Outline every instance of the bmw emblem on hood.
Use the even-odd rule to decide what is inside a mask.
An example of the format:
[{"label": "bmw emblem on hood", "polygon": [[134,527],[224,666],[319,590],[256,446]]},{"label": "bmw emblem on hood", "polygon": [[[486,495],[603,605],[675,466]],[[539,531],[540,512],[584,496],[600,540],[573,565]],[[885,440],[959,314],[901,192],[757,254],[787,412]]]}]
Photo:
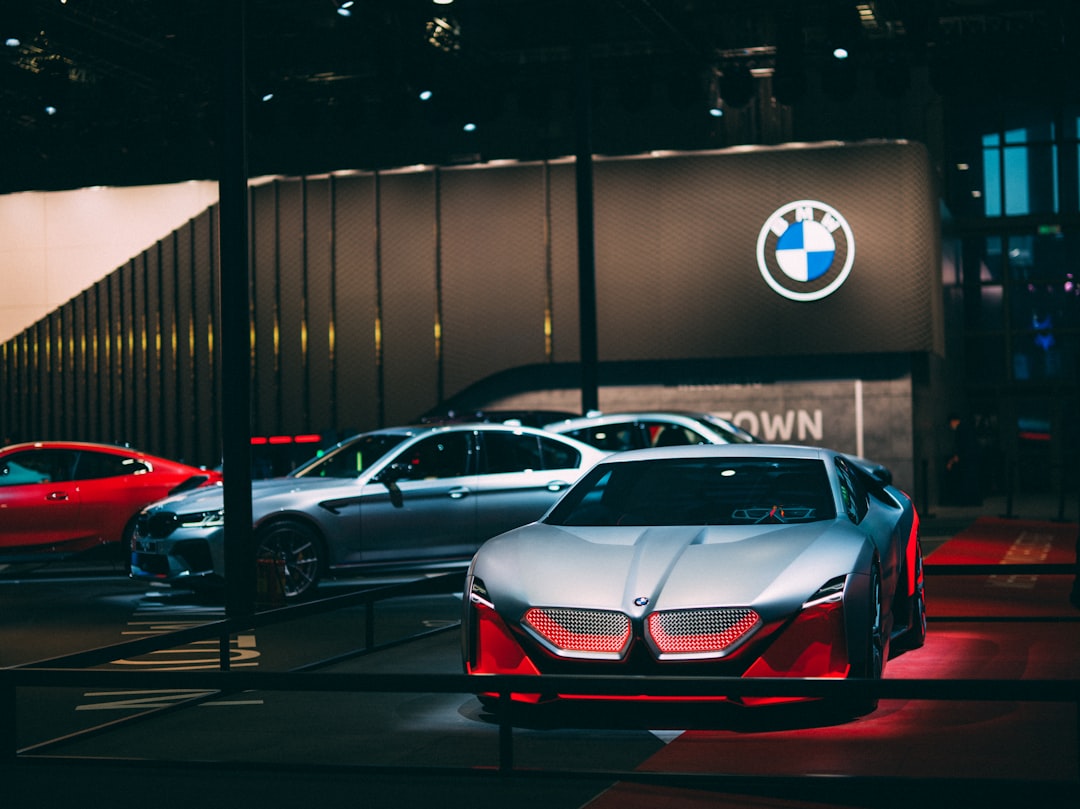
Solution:
[{"label": "bmw emblem on hood", "polygon": [[760,271],[767,284],[780,295],[793,301],[806,302],[819,300],[833,293],[845,282],[852,268],[855,252],[854,238],[849,224],[837,210],[820,201],[801,200],[782,206],[769,217],[760,231],[757,243],[757,260]]},{"label": "bmw emblem on hood", "polygon": [[635,598],[634,602],[634,606],[643,607],[649,604],[649,598],[644,596]]}]

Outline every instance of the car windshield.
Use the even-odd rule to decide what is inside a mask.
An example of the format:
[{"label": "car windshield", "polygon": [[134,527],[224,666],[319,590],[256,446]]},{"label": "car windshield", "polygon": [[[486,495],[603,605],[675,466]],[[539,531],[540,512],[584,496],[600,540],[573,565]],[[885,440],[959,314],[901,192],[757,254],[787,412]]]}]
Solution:
[{"label": "car windshield", "polygon": [[333,447],[324,454],[315,457],[293,471],[288,477],[356,478],[389,452],[406,440],[409,436],[404,433],[378,433],[361,435]]},{"label": "car windshield", "polygon": [[600,464],[567,493],[544,521],[550,524],[573,526],[744,525],[756,523],[809,522],[836,518],[836,510],[824,462],[814,459],[717,458],[667,459]]},{"label": "car windshield", "polygon": [[711,429],[724,435],[729,443],[763,443],[762,439],[729,421],[705,413],[700,420]]}]

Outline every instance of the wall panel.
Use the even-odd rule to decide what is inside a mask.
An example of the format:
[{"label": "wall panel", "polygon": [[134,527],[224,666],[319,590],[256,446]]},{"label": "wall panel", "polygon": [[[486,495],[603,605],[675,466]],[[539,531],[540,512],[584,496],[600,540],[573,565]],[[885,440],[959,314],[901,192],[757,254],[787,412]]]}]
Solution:
[{"label": "wall panel", "polygon": [[308,410],[307,381],[307,271],[305,251],[305,183],[301,181],[277,183],[277,236],[276,271],[279,338],[278,351],[277,399],[280,410],[277,430],[288,435],[309,431],[310,415]]},{"label": "wall panel", "polygon": [[162,391],[162,415],[164,432],[162,450],[167,457],[178,458],[181,452],[181,405],[179,381],[182,371],[179,361],[180,327],[177,292],[177,256],[175,235],[171,235],[159,243],[160,266],[161,312],[161,323],[163,342],[161,369]]},{"label": "wall panel", "polygon": [[455,391],[506,368],[545,361],[545,323],[548,283],[547,229],[545,220],[546,178],[542,166],[532,165],[495,171],[471,169],[441,172],[439,215],[440,279],[444,390]]},{"label": "wall panel", "polygon": [[177,394],[180,405],[177,412],[178,444],[178,460],[189,461],[193,459],[193,437],[196,427],[193,403],[197,400],[198,381],[195,370],[195,343],[193,263],[193,250],[191,236],[191,224],[187,223],[175,232],[176,290],[176,303],[178,335],[177,354]]},{"label": "wall panel", "polygon": [[384,403],[377,340],[377,326],[379,318],[378,257],[379,252],[377,196],[380,180],[373,175],[331,178],[330,210],[332,324],[331,365],[332,380],[327,388],[333,392],[334,411],[326,428],[348,433],[383,424]]},{"label": "wall panel", "polygon": [[254,309],[253,338],[253,366],[254,376],[252,394],[253,423],[258,425],[258,433],[280,433],[282,429],[280,394],[279,299],[278,214],[277,198],[280,182],[275,182],[252,189],[251,218],[252,228],[251,259]]},{"label": "wall panel", "polygon": [[414,418],[438,401],[441,381],[436,332],[440,314],[437,283],[436,206],[436,175],[426,172],[385,175],[381,181],[379,224],[380,259],[378,272],[381,292],[383,385],[386,416],[395,422]]},{"label": "wall panel", "polygon": [[217,209],[212,209],[190,220],[191,250],[194,388],[195,387],[192,441],[188,457],[197,459],[214,458],[220,455],[218,391],[215,356],[215,346],[218,278],[213,214]]},{"label": "wall panel", "polygon": [[335,425],[336,387],[333,383],[333,353],[331,340],[334,323],[332,225],[331,185],[328,179],[305,182],[304,231],[304,262],[306,269],[306,328],[305,376],[301,380],[306,417],[298,432],[327,430]]}]

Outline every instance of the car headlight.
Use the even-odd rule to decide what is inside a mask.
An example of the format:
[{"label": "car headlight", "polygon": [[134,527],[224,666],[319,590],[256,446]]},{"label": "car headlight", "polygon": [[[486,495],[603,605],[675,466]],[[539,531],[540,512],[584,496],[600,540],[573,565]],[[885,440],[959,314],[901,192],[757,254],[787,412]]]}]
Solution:
[{"label": "car headlight", "polygon": [[835,603],[842,600],[848,576],[844,575],[833,578],[817,590],[803,605],[803,609],[825,603]]},{"label": "car headlight", "polygon": [[187,527],[206,528],[224,526],[224,509],[217,509],[211,511],[199,512],[177,515],[177,522],[182,527]]}]

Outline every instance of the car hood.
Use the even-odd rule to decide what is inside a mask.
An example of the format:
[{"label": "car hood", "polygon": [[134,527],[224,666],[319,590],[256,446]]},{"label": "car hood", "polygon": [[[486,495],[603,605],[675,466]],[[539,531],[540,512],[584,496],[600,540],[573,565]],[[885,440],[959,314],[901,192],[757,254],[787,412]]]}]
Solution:
[{"label": "car hood", "polygon": [[496,608],[518,614],[529,606],[566,606],[618,610],[634,617],[656,610],[725,605],[754,605],[769,613],[795,611],[828,580],[853,569],[864,539],[852,526],[836,521],[799,524],[738,526],[566,527],[534,523],[488,541],[474,558],[473,572],[483,581]]},{"label": "car hood", "polygon": [[[332,478],[316,478],[275,478],[253,481],[251,487],[253,504],[269,498],[301,492],[339,491],[343,487],[355,483],[352,479]],[[224,488],[219,484],[198,489],[159,501],[151,507],[155,510],[161,509],[181,513],[186,513],[217,510],[224,506]]]}]

